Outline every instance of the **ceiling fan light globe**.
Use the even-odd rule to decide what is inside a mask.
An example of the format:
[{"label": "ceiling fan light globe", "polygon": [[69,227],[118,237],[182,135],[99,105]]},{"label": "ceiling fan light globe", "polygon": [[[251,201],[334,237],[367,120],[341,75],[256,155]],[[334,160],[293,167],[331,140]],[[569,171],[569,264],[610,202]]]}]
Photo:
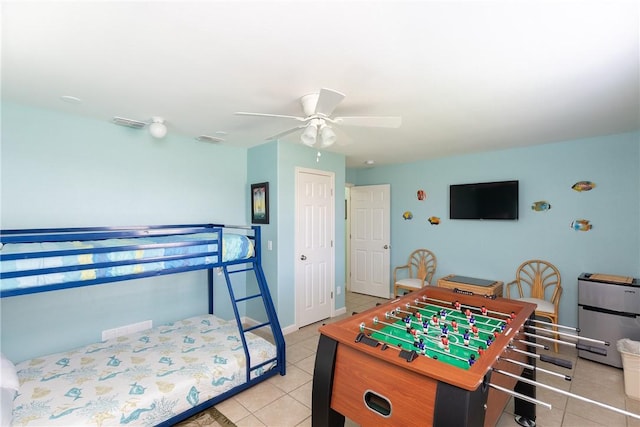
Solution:
[{"label": "ceiling fan light globe", "polygon": [[167,128],[164,124],[164,120],[163,120],[159,118],[153,118],[153,122],[149,127],[149,132],[154,138],[161,139],[165,137],[167,133]]},{"label": "ceiling fan light globe", "polygon": [[310,125],[306,127],[301,136],[301,142],[306,145],[310,147],[311,147],[316,144],[317,134],[317,127],[313,125]]},{"label": "ceiling fan light globe", "polygon": [[336,142],[336,135],[334,131],[328,126],[324,126],[320,132],[321,140],[320,147],[324,148],[328,147],[332,145]]}]

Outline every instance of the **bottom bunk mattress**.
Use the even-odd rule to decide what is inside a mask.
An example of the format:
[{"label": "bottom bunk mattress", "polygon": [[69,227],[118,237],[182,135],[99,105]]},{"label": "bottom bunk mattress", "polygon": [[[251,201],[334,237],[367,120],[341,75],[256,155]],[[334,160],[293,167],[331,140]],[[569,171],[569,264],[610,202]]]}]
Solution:
[{"label": "bottom bunk mattress", "polygon": [[[15,365],[21,387],[14,401],[13,425],[58,426],[156,425],[246,382],[246,362],[243,347],[235,321],[226,321],[211,315],[203,315],[108,340],[70,351],[24,361]],[[256,335],[247,332],[246,336],[252,367],[276,357],[275,345]],[[275,361],[256,370],[251,374],[252,378],[260,375],[275,365]]]}]

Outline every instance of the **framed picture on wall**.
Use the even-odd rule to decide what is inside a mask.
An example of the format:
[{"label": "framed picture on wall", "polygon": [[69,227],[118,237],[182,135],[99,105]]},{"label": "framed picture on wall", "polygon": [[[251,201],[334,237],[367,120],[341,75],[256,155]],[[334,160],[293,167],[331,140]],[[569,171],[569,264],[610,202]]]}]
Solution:
[{"label": "framed picture on wall", "polygon": [[268,181],[263,183],[251,184],[251,222],[255,224],[269,224],[269,185]]}]

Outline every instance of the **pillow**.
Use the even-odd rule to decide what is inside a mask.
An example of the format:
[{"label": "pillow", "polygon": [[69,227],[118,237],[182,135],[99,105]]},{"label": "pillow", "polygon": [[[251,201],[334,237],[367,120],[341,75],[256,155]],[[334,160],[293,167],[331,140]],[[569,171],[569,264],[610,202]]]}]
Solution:
[{"label": "pillow", "polygon": [[6,388],[11,389],[17,392],[19,389],[19,381],[17,376],[17,372],[14,364],[10,360],[0,353],[0,388]]},{"label": "pillow", "polygon": [[0,427],[10,426],[12,422],[13,402],[19,387],[19,382],[15,366],[10,360],[0,353]]},{"label": "pillow", "polygon": [[12,422],[13,414],[13,404],[16,393],[13,389],[5,388],[0,388],[0,427],[7,427],[11,426]]}]

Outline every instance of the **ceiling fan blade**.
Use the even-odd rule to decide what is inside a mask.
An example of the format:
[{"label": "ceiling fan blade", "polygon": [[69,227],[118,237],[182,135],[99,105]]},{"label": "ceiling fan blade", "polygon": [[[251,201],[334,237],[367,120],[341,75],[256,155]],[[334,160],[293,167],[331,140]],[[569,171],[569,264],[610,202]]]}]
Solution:
[{"label": "ceiling fan blade", "polygon": [[332,120],[337,124],[347,126],[379,127],[392,128],[396,128],[400,127],[402,121],[402,117],[387,116],[389,117],[379,116],[355,116],[351,117],[337,117]]},{"label": "ceiling fan blade", "polygon": [[318,99],[315,110],[315,114],[320,114],[326,116],[330,116],[339,103],[345,98],[345,95],[332,89],[322,88],[319,93]]},{"label": "ceiling fan blade", "polygon": [[308,125],[304,124],[287,130],[272,136],[271,136],[265,139],[268,140],[276,140],[282,137],[306,127]]},{"label": "ceiling fan blade", "polygon": [[242,112],[236,112],[233,114],[238,115],[253,116],[266,117],[270,117],[283,118],[294,119],[300,121],[304,121],[308,120],[302,117],[286,115],[271,114],[265,113]]}]

